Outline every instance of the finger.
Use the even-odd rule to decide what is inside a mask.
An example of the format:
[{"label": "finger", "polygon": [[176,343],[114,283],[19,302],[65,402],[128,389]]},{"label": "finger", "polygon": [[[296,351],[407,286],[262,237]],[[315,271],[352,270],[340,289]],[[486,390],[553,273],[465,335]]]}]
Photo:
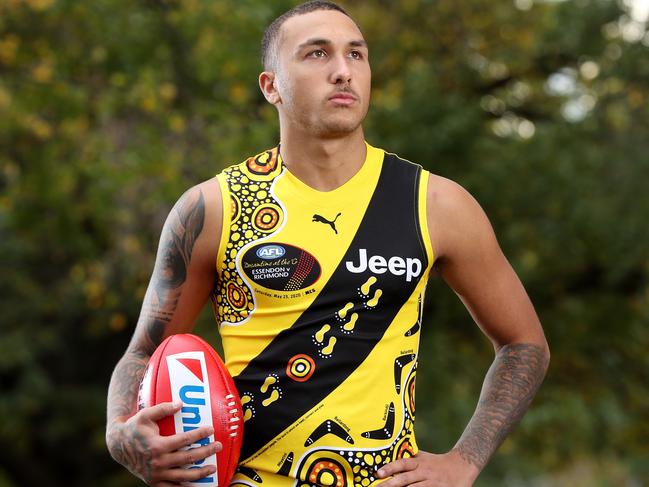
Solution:
[{"label": "finger", "polygon": [[152,421],[158,421],[166,417],[174,414],[181,409],[182,405],[180,401],[176,403],[172,402],[166,402],[158,404],[157,405],[145,408],[140,411],[141,417]]},{"label": "finger", "polygon": [[207,458],[221,450],[221,444],[216,442],[202,447],[192,448],[167,454],[160,460],[160,466],[163,468],[167,468],[180,467],[186,465],[190,465]]},{"label": "finger", "polygon": [[214,433],[214,428],[211,426],[204,426],[194,430],[161,438],[161,442],[164,451],[170,452],[178,450],[183,447],[190,446],[196,444],[201,440],[210,436]]},{"label": "finger", "polygon": [[425,480],[421,478],[421,475],[414,471],[410,471],[408,472],[400,473],[385,481],[378,484],[382,487],[401,487],[410,486],[423,480]]},{"label": "finger", "polygon": [[173,482],[191,482],[208,477],[216,473],[216,468],[212,465],[201,467],[193,467],[185,469],[183,468],[170,469],[165,472],[165,480]]},{"label": "finger", "polygon": [[411,471],[417,468],[418,463],[416,458],[406,458],[394,461],[380,468],[377,472],[378,478],[385,478],[398,473],[404,472]]}]

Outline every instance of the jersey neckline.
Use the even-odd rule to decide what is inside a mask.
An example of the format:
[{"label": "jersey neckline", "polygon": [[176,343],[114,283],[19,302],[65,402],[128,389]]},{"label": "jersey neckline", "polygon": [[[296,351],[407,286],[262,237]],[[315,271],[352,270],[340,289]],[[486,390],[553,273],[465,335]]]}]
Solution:
[{"label": "jersey neckline", "polygon": [[360,192],[367,191],[368,187],[373,187],[375,184],[381,169],[384,155],[384,151],[380,149],[376,148],[365,142],[366,148],[366,157],[361,167],[353,176],[340,186],[329,191],[321,191],[314,188],[303,182],[292,173],[284,163],[278,147],[278,161],[282,168],[284,186],[292,192],[298,194],[304,198],[319,200],[325,198],[345,199],[352,198]]}]

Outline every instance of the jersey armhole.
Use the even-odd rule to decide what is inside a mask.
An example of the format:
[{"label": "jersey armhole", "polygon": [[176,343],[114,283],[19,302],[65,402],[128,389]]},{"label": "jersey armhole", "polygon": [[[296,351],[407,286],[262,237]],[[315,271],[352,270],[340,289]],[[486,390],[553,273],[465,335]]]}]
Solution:
[{"label": "jersey armhole", "polygon": [[420,231],[425,247],[430,264],[430,269],[432,269],[436,257],[432,245],[432,233],[428,223],[427,197],[428,193],[428,188],[430,177],[430,173],[427,171],[422,169],[419,183],[418,206]]},{"label": "jersey armhole", "polygon": [[231,210],[232,206],[231,198],[226,175],[222,173],[217,176],[217,180],[221,189],[222,201],[222,223],[219,241],[219,248],[215,264],[218,278],[221,279],[223,267],[225,260],[227,248],[230,236],[232,212]]}]

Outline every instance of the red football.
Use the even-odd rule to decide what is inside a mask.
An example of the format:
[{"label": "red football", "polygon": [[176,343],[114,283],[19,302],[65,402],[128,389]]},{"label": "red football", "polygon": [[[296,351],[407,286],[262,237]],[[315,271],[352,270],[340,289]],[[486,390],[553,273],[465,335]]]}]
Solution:
[{"label": "red football", "polygon": [[219,453],[184,468],[196,468],[208,465],[216,465],[218,474],[188,484],[193,485],[227,487],[237,466],[242,442],[243,428],[243,417],[240,399],[232,378],[219,356],[211,346],[201,338],[191,334],[177,334],[169,337],[162,342],[151,357],[140,387],[138,402],[139,409],[165,402],[182,401],[183,405],[182,409],[174,415],[165,418],[159,422],[160,433],[166,436],[189,431],[202,426],[213,425],[215,434],[190,447],[205,445],[216,440],[222,443],[223,447]]}]

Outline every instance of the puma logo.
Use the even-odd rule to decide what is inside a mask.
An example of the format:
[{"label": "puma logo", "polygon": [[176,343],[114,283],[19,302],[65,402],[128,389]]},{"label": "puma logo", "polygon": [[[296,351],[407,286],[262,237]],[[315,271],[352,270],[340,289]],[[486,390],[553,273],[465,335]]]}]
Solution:
[{"label": "puma logo", "polygon": [[339,216],[341,216],[341,213],[338,213],[334,219],[335,220],[331,221],[320,215],[316,214],[313,215],[312,223],[313,222],[319,222],[321,223],[330,225],[333,230],[337,235],[338,233],[335,224],[336,221]]}]

